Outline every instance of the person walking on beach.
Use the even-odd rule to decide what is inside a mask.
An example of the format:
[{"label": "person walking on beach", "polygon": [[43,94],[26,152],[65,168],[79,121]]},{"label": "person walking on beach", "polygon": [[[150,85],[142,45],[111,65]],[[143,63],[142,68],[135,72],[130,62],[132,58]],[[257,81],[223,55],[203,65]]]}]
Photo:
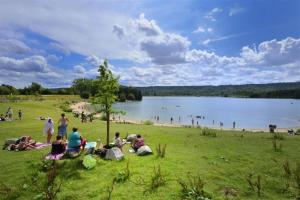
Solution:
[{"label": "person walking on beach", "polygon": [[170,122],[171,120],[171,125],[173,122],[173,117],[171,117]]},{"label": "person walking on beach", "polygon": [[67,131],[68,121],[69,121],[67,117],[66,118],[64,112],[63,114],[62,112],[61,117],[58,122],[58,135],[60,135],[64,141],[64,137],[67,141]]},{"label": "person walking on beach", "polygon": [[235,129],[236,123],[234,120],[233,125],[233,129]]},{"label": "person walking on beach", "polygon": [[19,120],[22,120],[22,111],[20,110],[19,109],[18,114]]},{"label": "person walking on beach", "polygon": [[51,142],[51,138],[54,132],[54,124],[51,118],[47,118],[49,119],[47,120],[44,126],[44,131],[43,129],[44,134],[48,135],[47,136],[47,143],[50,144]]}]

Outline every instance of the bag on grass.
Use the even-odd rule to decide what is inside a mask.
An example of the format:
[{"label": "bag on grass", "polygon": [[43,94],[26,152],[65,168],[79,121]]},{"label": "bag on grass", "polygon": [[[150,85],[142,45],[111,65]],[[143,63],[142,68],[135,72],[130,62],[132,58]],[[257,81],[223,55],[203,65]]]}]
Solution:
[{"label": "bag on grass", "polygon": [[140,156],[149,155],[147,154],[152,154],[152,151],[150,147],[146,145],[145,145],[141,147],[137,150],[137,155]]},{"label": "bag on grass", "polygon": [[87,155],[85,156],[84,157],[83,162],[83,166],[87,169],[91,169],[95,167],[97,163],[96,159],[94,159],[91,155]]},{"label": "bag on grass", "polygon": [[124,155],[119,148],[115,147],[114,147],[110,149],[107,149],[105,159],[110,160],[122,160],[124,157]]}]

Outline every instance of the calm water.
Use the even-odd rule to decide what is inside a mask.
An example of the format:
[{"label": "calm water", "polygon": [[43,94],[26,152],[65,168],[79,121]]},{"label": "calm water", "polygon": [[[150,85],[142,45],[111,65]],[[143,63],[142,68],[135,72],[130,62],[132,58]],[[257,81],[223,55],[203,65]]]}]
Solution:
[{"label": "calm water", "polygon": [[[122,110],[126,112],[125,116],[120,119],[149,120],[155,121],[154,116],[159,116],[159,123],[170,123],[171,116],[174,120],[173,123],[178,124],[192,125],[192,117],[196,126],[198,120],[199,125],[213,127],[219,127],[219,123],[223,122],[225,128],[231,128],[234,120],[236,123],[236,128],[268,128],[269,123],[275,124],[280,128],[286,128],[300,126],[300,100],[286,99],[260,99],[238,98],[206,97],[143,97],[142,102],[136,102],[116,103],[113,108],[117,110]],[[201,116],[201,120],[199,117],[196,116]]]}]

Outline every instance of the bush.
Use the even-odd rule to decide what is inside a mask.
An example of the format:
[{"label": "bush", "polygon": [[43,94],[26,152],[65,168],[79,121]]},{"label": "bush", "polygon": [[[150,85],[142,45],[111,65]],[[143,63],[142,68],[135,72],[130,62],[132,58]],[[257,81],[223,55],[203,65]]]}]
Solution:
[{"label": "bush", "polygon": [[280,141],[276,139],[273,139],[272,142],[273,147],[274,151],[281,151],[282,149],[282,145]]},{"label": "bush", "polygon": [[165,157],[166,149],[166,144],[162,145],[159,144],[156,148],[157,153],[157,157],[165,158],[163,157]]},{"label": "bush", "polygon": [[149,120],[147,120],[142,123],[145,125],[153,125],[153,122]]},{"label": "bush", "polygon": [[256,190],[258,196],[262,195],[261,194],[261,188],[262,190],[261,183],[261,176],[259,175],[257,176],[257,180],[255,181],[251,180],[253,179],[253,174],[250,173],[246,178],[246,180],[252,191],[255,191]]},{"label": "bush", "polygon": [[156,167],[158,168],[154,167],[153,174],[151,178],[149,188],[147,188],[144,192],[144,193],[156,191],[155,190],[158,188],[166,184],[166,179],[165,175],[161,172],[161,170],[160,166]]},{"label": "bush", "polygon": [[273,137],[272,138],[276,140],[284,140],[284,135],[281,133],[273,133]]},{"label": "bush", "polygon": [[70,103],[67,101],[63,102],[59,107],[65,112],[72,112],[72,109],[70,107]]},{"label": "bush", "polygon": [[188,176],[188,180],[179,179],[178,182],[180,184],[181,188],[181,193],[182,199],[191,200],[208,200],[212,198],[211,195],[204,191],[204,183],[200,176],[199,175],[197,176]]},{"label": "bush", "polygon": [[216,137],[217,135],[216,131],[212,129],[207,128],[203,128],[205,129],[202,129],[202,135],[205,136]]},{"label": "bush", "polygon": [[128,181],[130,177],[129,162],[127,162],[126,169],[125,167],[124,171],[117,172],[119,173],[114,177],[113,182],[118,183],[123,183],[127,181],[127,179]]},{"label": "bush", "polygon": [[81,94],[80,92],[80,97],[83,99],[89,99],[90,94],[87,92],[82,92]]}]

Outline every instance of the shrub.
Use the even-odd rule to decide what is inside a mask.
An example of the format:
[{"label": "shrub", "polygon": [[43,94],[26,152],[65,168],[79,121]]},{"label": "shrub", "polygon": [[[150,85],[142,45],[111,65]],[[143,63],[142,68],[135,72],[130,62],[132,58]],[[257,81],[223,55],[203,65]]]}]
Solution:
[{"label": "shrub", "polygon": [[127,181],[127,179],[128,181],[130,177],[129,162],[127,162],[126,168],[122,171],[118,172],[118,174],[114,177],[113,182],[119,183],[123,183]]},{"label": "shrub", "polygon": [[80,92],[80,97],[83,99],[89,99],[90,94],[87,92],[82,92],[81,94]]},{"label": "shrub", "polygon": [[212,129],[206,128],[205,128],[200,131],[202,131],[202,135],[205,136],[216,137],[217,135],[216,131]]},{"label": "shrub", "polygon": [[57,180],[59,170],[57,170],[57,165],[55,161],[47,162],[42,161],[42,162],[35,166],[37,168],[34,168],[35,170],[31,175],[27,181],[30,185],[29,189],[32,189],[37,195],[33,198],[35,199],[39,199],[52,200],[56,199],[56,197],[61,188],[62,182],[58,183],[58,178]]},{"label": "shrub", "polygon": [[282,146],[281,142],[276,139],[273,139],[272,142],[273,147],[274,151],[281,151],[282,150]]},{"label": "shrub", "polygon": [[66,101],[62,103],[61,103],[59,107],[61,108],[59,109],[61,109],[65,112],[72,112],[72,109],[70,107],[70,102]]},{"label": "shrub", "polygon": [[284,135],[281,133],[273,133],[273,137],[272,138],[276,140],[284,140]]},{"label": "shrub", "polygon": [[261,188],[262,190],[261,183],[261,177],[262,176],[258,175],[256,181],[251,180],[253,179],[253,174],[250,173],[246,178],[246,180],[248,184],[252,191],[255,191],[256,190],[258,196],[261,196]]},{"label": "shrub", "polygon": [[153,122],[149,120],[147,120],[142,123],[145,125],[153,125]]},{"label": "shrub", "polygon": [[156,148],[157,153],[157,157],[165,158],[163,157],[165,157],[166,149],[166,144],[163,145],[159,144],[158,145]]},{"label": "shrub", "polygon": [[207,200],[211,199],[211,195],[204,191],[204,187],[205,183],[204,182],[199,175],[197,176],[188,176],[188,180],[179,179],[178,182],[180,184],[181,188],[181,193],[182,199],[191,200]]},{"label": "shrub", "polygon": [[295,187],[297,191],[297,199],[300,199],[300,162],[297,162],[296,166],[296,170],[295,168],[293,175],[295,183]]},{"label": "shrub", "polygon": [[20,191],[15,188],[13,188],[9,186],[2,182],[0,184],[0,198],[3,199],[8,199],[6,200],[13,199],[17,199],[20,195]]},{"label": "shrub", "polygon": [[151,177],[150,184],[148,188],[148,189],[145,190],[144,193],[156,191],[155,190],[158,188],[166,184],[166,177],[161,171],[161,170],[160,166],[156,167],[158,168],[154,167],[153,174]]}]

